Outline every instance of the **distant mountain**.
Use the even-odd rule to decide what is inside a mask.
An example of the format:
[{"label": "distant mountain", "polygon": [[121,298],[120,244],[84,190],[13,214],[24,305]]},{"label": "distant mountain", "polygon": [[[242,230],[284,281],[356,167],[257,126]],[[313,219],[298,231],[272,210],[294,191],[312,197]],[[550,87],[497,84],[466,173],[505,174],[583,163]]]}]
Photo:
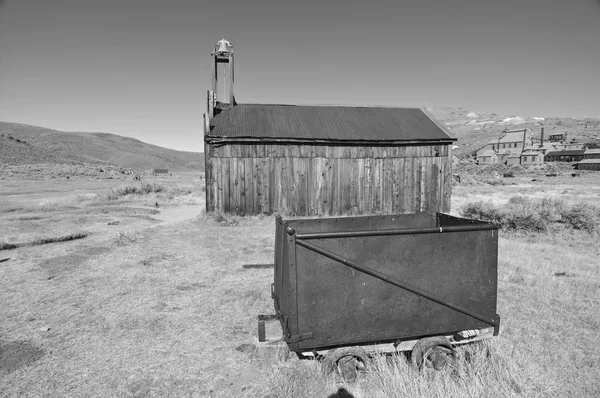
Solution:
[{"label": "distant mountain", "polygon": [[600,145],[600,118],[584,118],[580,119],[548,117],[525,117],[510,115],[500,115],[495,113],[474,111],[461,108],[428,108],[435,118],[443,124],[458,141],[456,143],[459,147],[455,152],[459,157],[467,155],[487,144],[490,140],[498,138],[503,130],[523,129],[528,128],[532,130],[532,136],[537,143],[541,138],[541,129],[544,128],[544,141],[548,141],[550,135],[555,134],[567,133],[567,140],[584,143],[595,142]]},{"label": "distant mountain", "polygon": [[41,163],[80,164],[100,164],[113,165],[140,171],[155,168],[165,168],[175,171],[204,171],[204,153],[178,151],[153,145],[128,137],[105,133],[66,132],[40,127],[14,123],[0,122],[0,163],[7,164],[37,164]]}]

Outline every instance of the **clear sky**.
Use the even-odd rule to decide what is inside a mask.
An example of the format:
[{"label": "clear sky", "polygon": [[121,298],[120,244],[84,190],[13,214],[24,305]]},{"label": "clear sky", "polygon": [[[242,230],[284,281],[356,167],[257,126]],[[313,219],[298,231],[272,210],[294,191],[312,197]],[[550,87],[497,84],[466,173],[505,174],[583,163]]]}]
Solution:
[{"label": "clear sky", "polygon": [[225,1],[183,0],[0,0],[0,119],[70,131],[111,132],[173,149],[201,151],[206,90],[210,88],[210,53],[214,44],[224,36],[234,45],[236,61],[236,98],[239,103],[265,103],[456,107],[521,116],[600,117],[600,0],[455,0],[337,1],[235,0]]}]

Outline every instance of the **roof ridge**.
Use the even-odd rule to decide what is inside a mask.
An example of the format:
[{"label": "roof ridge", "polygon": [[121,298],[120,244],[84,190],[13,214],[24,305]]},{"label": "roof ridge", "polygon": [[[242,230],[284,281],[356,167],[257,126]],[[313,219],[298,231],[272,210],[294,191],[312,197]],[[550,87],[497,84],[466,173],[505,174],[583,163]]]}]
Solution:
[{"label": "roof ridge", "polygon": [[395,106],[373,105],[363,105],[341,104],[312,104],[300,103],[290,104],[292,103],[285,104],[263,103],[236,103],[236,106],[254,105],[259,106],[283,106],[306,107],[318,107],[322,108],[326,107],[339,108],[360,108],[373,109],[377,108],[382,109],[414,109],[423,110],[423,107],[415,106]]}]

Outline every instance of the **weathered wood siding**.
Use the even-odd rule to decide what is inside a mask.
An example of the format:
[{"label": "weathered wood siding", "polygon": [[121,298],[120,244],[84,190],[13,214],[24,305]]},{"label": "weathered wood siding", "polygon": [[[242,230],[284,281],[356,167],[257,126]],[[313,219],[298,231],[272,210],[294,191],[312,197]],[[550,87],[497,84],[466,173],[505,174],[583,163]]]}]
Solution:
[{"label": "weathered wood siding", "polygon": [[239,214],[271,214],[278,211],[301,215],[336,215],[410,213],[425,211],[450,211],[452,167],[452,145],[438,145],[379,147],[287,145],[248,145],[228,144],[217,147],[207,143],[206,192],[207,211],[219,210]]}]

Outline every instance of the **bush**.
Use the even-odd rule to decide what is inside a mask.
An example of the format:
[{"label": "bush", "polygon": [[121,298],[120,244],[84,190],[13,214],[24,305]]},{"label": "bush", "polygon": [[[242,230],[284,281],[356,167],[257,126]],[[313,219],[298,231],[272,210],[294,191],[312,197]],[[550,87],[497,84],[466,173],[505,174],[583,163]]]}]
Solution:
[{"label": "bush", "polygon": [[563,200],[555,198],[532,199],[522,196],[512,196],[506,205],[497,207],[490,202],[472,202],[463,207],[460,212],[463,217],[482,220],[499,224],[504,229],[511,231],[521,231],[542,232],[546,231],[554,224],[563,224],[572,228],[592,232],[597,228],[600,216],[600,208],[587,204],[577,204],[569,207]]},{"label": "bush", "polygon": [[571,226],[575,229],[585,230],[591,232],[595,230],[597,226],[599,209],[595,206],[584,203],[579,203],[562,213],[563,222]]},{"label": "bush", "polygon": [[239,221],[237,216],[231,215],[224,213],[219,210],[215,210],[207,213],[207,216],[211,218],[216,222],[223,226],[239,226]]},{"label": "bush", "polygon": [[491,202],[478,201],[469,203],[461,209],[460,213],[463,217],[471,219],[478,219],[487,221],[495,223],[500,223],[501,218],[499,212]]},{"label": "bush", "polygon": [[139,186],[132,185],[116,188],[108,192],[107,197],[108,200],[116,200],[122,197],[130,195],[144,195],[152,193],[157,193],[165,191],[164,187],[158,184],[154,183],[144,183]]}]

